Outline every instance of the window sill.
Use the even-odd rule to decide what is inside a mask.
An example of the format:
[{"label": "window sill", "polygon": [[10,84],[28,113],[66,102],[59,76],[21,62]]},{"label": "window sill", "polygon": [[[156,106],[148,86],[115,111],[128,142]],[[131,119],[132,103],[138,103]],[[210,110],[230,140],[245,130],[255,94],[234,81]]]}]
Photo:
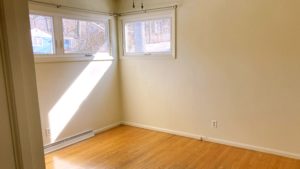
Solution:
[{"label": "window sill", "polygon": [[98,61],[111,61],[115,60],[113,56],[89,56],[89,57],[77,55],[65,56],[59,56],[55,55],[51,56],[51,55],[42,56],[40,55],[36,55],[35,58],[35,63],[51,63],[51,62],[55,63],[64,62],[81,62]]},{"label": "window sill", "polygon": [[169,54],[160,54],[146,55],[143,54],[139,55],[129,55],[121,56],[120,59],[123,60],[173,60],[177,58],[173,55]]},{"label": "window sill", "polygon": [[150,59],[157,60],[155,59],[162,60],[160,59],[164,60],[168,60],[172,59],[172,60],[176,59],[176,54],[172,52],[173,53],[143,53],[131,54],[127,54],[121,55],[120,59],[122,60],[123,59]]}]

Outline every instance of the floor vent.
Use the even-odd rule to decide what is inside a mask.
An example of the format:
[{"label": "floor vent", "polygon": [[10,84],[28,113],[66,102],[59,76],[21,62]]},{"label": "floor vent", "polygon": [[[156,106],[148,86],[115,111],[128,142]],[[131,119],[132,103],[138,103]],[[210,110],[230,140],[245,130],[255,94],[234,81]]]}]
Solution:
[{"label": "floor vent", "polygon": [[94,131],[90,130],[92,131],[87,131],[82,133],[65,139],[48,145],[44,146],[44,152],[45,154],[50,153],[57,150],[61,149],[74,144],[90,138],[95,136],[95,135]]}]

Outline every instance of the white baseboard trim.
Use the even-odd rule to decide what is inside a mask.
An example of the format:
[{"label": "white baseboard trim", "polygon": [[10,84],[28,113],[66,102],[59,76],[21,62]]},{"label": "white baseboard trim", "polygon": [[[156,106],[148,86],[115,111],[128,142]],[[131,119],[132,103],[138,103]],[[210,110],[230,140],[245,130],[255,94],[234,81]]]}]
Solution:
[{"label": "white baseboard trim", "polygon": [[47,145],[44,146],[44,153],[47,154],[61,149],[65,148],[69,146],[85,140],[86,140],[95,136],[95,134],[99,134],[106,131],[116,127],[122,124],[120,123],[122,122],[118,122],[101,128],[99,129],[94,130],[87,132],[82,133],[74,136],[69,137],[55,143],[54,143]]},{"label": "white baseboard trim", "polygon": [[95,134],[99,134],[106,131],[111,129],[117,127],[122,124],[122,122],[118,122],[113,124],[112,124],[99,129],[94,130]]},{"label": "white baseboard trim", "polygon": [[246,149],[260,152],[270,154],[286,157],[295,159],[300,160],[300,154],[297,154],[284,151],[274,149],[270,148],[256,146],[242,143],[231,141],[220,139],[207,137],[203,140],[216,143],[231,146]]},{"label": "white baseboard trim", "polygon": [[135,127],[162,132],[180,136],[191,138],[199,140],[202,140],[215,143],[231,146],[245,149],[276,155],[286,157],[295,159],[300,160],[300,154],[297,154],[279,150],[268,148],[262,147],[246,144],[241,143],[237,142],[220,139],[208,137],[196,134],[194,134],[186,132],[172,130],[163,128],[146,125],[138,123],[124,121],[122,124],[130,126]]},{"label": "white baseboard trim", "polygon": [[175,135],[180,136],[191,138],[199,140],[201,139],[201,136],[196,134],[193,134],[185,132],[172,130],[158,127],[150,126],[151,125],[146,125],[138,123],[130,122],[122,122],[122,124],[134,127],[146,129],[160,132],[171,134]]}]

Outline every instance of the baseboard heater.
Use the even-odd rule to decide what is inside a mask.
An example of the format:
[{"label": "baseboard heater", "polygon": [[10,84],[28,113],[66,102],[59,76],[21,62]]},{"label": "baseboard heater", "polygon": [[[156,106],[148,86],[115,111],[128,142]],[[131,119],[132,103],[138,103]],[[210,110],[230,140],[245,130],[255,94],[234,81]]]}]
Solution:
[{"label": "baseboard heater", "polygon": [[45,154],[50,153],[57,150],[61,149],[74,144],[90,138],[95,136],[95,135],[94,131],[90,130],[91,131],[87,131],[80,134],[75,135],[71,137],[69,137],[63,140],[44,146],[44,152]]}]

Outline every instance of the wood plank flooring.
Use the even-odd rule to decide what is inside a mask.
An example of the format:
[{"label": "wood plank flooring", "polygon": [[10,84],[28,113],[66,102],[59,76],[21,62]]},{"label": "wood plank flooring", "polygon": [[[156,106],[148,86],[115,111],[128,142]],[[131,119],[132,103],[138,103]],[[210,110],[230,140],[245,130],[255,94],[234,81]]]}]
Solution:
[{"label": "wood plank flooring", "polygon": [[213,143],[201,141],[143,129],[126,126],[121,126],[98,135],[93,138],[55,152],[49,154],[45,156],[45,160],[47,169],[300,169],[300,160],[296,160],[258,152],[231,147]]}]

